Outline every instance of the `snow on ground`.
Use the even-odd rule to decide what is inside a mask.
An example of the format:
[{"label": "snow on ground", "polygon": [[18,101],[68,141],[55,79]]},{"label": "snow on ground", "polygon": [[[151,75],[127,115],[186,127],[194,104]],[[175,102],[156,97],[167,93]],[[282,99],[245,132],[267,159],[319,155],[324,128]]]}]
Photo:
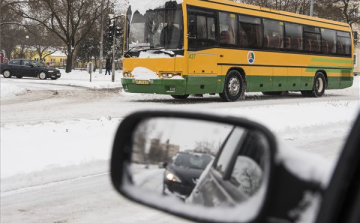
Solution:
[{"label": "snow on ground", "polygon": [[[44,179],[54,171],[64,167],[70,174],[80,166],[84,166],[99,162],[104,166],[102,171],[108,171],[105,164],[110,158],[112,145],[116,129],[121,120],[103,116],[100,120],[83,120],[59,122],[49,122],[32,125],[17,126],[8,124],[1,127],[1,192],[19,188],[25,185],[29,186],[54,180],[55,176],[50,179]],[[310,147],[306,143],[310,137],[315,143],[318,136],[319,143],[332,145],[331,137],[335,139],[335,143],[340,145],[350,129],[350,124],[355,118],[359,111],[360,101],[335,101],[331,99],[326,102],[316,102],[310,103],[273,105],[265,106],[225,108],[213,110],[215,113],[240,117],[245,117],[263,124],[279,135],[280,140],[292,146],[301,147],[309,151],[316,150],[316,146]],[[70,85],[101,89],[101,88],[120,87],[120,82],[111,83],[111,76],[94,74],[94,83],[87,83],[88,74],[83,71],[75,71],[69,74],[62,73],[62,78],[55,81],[45,81],[52,84]],[[330,160],[336,160],[338,153],[342,150],[336,149],[324,156]],[[356,76],[353,88],[359,89],[360,79]],[[9,88],[8,95],[16,95],[16,91]],[[14,184],[14,179],[21,179],[22,183]],[[319,142],[324,138],[330,140],[327,142]],[[146,109],[151,109],[152,104],[148,104]],[[122,74],[117,73],[117,81]],[[43,172],[49,173],[44,177]],[[30,79],[27,81],[40,81]],[[61,170],[53,173],[61,173]],[[63,176],[60,180],[67,177]]]},{"label": "snow on ground", "polygon": [[[39,82],[48,84],[59,85],[71,86],[82,87],[92,89],[104,89],[121,88],[122,71],[115,71],[115,80],[116,81],[112,82],[112,76],[110,75],[99,74],[98,70],[92,74],[92,82],[90,82],[90,75],[87,71],[81,70],[73,70],[72,72],[68,73],[61,69],[61,77],[56,80],[39,80],[36,78],[30,78],[24,77],[23,79],[30,82],[39,83]],[[27,93],[27,89],[13,84],[8,82],[7,80],[1,79],[1,98],[5,98],[19,95]],[[106,71],[104,69],[103,73]]]}]

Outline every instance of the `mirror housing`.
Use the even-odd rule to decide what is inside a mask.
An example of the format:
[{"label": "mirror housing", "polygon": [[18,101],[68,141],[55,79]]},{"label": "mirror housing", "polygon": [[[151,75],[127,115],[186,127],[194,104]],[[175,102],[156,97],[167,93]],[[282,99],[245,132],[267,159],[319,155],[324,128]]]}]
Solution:
[{"label": "mirror housing", "polygon": [[[205,222],[263,222],[262,220],[266,215],[270,195],[273,187],[272,183],[273,171],[275,164],[275,156],[277,149],[275,137],[268,129],[261,125],[245,119],[227,116],[219,116],[207,114],[185,112],[167,111],[141,111],[130,115],[123,120],[118,129],[116,135],[113,148],[111,162],[111,177],[113,185],[118,192],[127,198],[138,203],[151,207],[191,220]],[[265,138],[268,144],[267,176],[265,186],[261,190],[261,198],[258,198],[259,204],[252,212],[248,207],[237,209],[233,209],[230,207],[223,207],[207,209],[197,206],[192,206],[186,207],[186,202],[181,204],[171,205],[174,201],[172,197],[164,197],[152,194],[146,197],[144,191],[135,186],[134,180],[132,176],[132,172],[128,165],[131,165],[134,135],[139,125],[145,120],[153,119],[156,118],[167,118],[186,119],[192,121],[200,121],[224,124],[240,127],[249,130],[261,133]],[[234,214],[234,210],[238,210],[245,213],[248,211],[253,213],[253,215],[239,214]],[[214,212],[209,216],[204,216],[198,214],[203,211]],[[215,214],[220,212],[231,216],[225,219],[220,214]],[[254,209],[254,199],[249,200],[250,205]],[[162,167],[167,168],[170,163],[164,162]],[[194,193],[198,192],[194,188]]]}]

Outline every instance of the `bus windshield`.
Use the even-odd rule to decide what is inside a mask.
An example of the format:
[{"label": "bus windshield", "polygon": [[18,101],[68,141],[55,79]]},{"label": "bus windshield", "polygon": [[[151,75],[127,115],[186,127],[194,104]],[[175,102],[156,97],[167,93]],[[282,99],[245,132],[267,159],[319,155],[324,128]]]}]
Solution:
[{"label": "bus windshield", "polygon": [[129,29],[127,47],[129,52],[136,52],[157,49],[161,49],[170,50],[176,53],[176,50],[183,50],[183,18],[181,5],[174,2],[169,1],[162,7],[151,10],[147,10],[144,16],[137,11],[133,13]]}]

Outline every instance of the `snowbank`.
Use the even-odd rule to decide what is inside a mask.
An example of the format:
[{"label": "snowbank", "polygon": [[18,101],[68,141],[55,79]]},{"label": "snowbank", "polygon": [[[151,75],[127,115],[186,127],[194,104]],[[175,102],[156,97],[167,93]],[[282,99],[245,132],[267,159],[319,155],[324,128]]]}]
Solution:
[{"label": "snowbank", "polygon": [[[101,160],[108,160],[110,156],[115,132],[119,124],[119,120],[114,120],[110,118],[103,117],[98,120],[89,120],[69,121],[61,123],[56,123],[52,122],[33,125],[18,126],[14,125],[8,125],[1,128],[1,179],[20,174],[24,174],[36,171],[43,171],[55,168],[78,165]],[[21,140],[18,139],[21,135]]]},{"label": "snowbank", "polygon": [[27,89],[20,87],[19,86],[7,83],[4,83],[2,80],[1,84],[1,88],[0,86],[1,92],[1,98],[5,97],[14,96],[25,94],[27,93]]}]

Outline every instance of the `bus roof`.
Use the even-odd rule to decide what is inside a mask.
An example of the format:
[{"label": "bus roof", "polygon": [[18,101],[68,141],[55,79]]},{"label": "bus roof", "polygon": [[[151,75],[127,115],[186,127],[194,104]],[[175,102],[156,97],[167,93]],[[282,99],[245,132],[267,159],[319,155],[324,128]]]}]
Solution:
[{"label": "bus roof", "polygon": [[[277,10],[247,4],[234,2],[225,0],[184,0],[185,3],[190,4],[198,2],[209,3],[219,4],[225,6],[231,7],[235,7],[241,9],[250,10],[248,11],[253,11],[255,12],[250,14],[252,15],[256,15],[256,12],[261,14],[263,13],[267,14],[270,13],[274,19],[280,19],[273,16],[283,16],[292,18],[297,19],[304,20],[307,22],[311,21],[314,22],[323,23],[329,25],[338,26],[342,27],[342,29],[346,28],[349,29],[350,25],[346,23],[331,20],[314,17],[299,14],[295,13]],[[313,25],[310,22],[309,25]]]}]

